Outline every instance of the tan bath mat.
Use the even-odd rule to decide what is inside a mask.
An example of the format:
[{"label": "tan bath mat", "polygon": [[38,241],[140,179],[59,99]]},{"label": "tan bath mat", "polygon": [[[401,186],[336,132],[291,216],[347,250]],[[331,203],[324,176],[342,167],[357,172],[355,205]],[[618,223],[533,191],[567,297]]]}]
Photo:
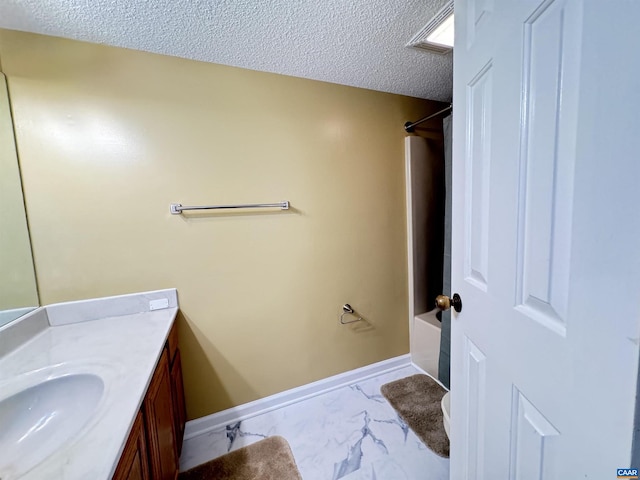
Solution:
[{"label": "tan bath mat", "polygon": [[449,457],[449,441],[444,428],[441,402],[446,390],[430,377],[422,374],[418,374],[388,383],[381,387],[381,392],[406,423],[431,450],[442,457]]},{"label": "tan bath mat", "polygon": [[288,443],[282,436],[273,436],[231,452],[180,474],[178,480],[302,480]]}]

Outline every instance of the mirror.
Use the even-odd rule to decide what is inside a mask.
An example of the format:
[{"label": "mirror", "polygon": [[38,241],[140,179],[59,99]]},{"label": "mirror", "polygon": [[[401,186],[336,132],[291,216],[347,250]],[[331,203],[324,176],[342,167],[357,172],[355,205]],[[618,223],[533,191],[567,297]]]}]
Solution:
[{"label": "mirror", "polygon": [[24,202],[7,86],[6,77],[0,72],[0,326],[10,322],[39,306],[35,274]]}]

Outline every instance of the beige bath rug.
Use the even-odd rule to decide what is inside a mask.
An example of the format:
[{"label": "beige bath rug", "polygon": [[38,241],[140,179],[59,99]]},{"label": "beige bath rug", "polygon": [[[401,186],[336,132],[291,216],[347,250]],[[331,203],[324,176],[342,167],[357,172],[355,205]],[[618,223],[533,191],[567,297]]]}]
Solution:
[{"label": "beige bath rug", "polygon": [[406,423],[431,450],[442,457],[449,457],[449,441],[444,428],[441,402],[446,390],[430,377],[422,374],[418,374],[388,383],[381,387],[381,392]]},{"label": "beige bath rug", "polygon": [[231,452],[180,474],[178,480],[302,480],[288,443],[282,436],[273,436]]}]

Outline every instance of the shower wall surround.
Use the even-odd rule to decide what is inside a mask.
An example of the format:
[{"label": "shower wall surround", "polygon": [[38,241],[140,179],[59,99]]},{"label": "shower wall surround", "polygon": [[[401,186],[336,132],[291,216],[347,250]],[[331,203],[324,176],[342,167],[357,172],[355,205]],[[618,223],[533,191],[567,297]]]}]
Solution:
[{"label": "shower wall surround", "polygon": [[437,317],[434,308],[435,297],[442,292],[443,274],[444,207],[445,185],[443,144],[441,118],[435,118],[429,122],[429,137],[425,138],[413,135],[405,137],[405,166],[408,186],[407,191],[408,255],[410,347],[412,361],[419,367],[434,377],[438,377],[440,347],[441,339],[441,322]]},{"label": "shower wall surround", "polygon": [[[408,352],[406,239],[402,124],[436,109],[439,104],[419,99],[104,46],[11,31],[0,31],[0,55],[9,86],[41,300],[43,304],[174,287],[180,290],[181,314],[178,319],[189,417],[194,418]],[[206,204],[262,203],[289,199],[291,210],[169,214],[169,203]],[[347,301],[374,327],[363,332],[338,324],[338,313]]]}]

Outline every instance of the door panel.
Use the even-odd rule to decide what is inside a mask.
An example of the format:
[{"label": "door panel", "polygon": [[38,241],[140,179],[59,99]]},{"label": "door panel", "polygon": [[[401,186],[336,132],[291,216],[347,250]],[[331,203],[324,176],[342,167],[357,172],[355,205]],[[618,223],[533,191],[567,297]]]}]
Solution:
[{"label": "door panel", "polygon": [[486,357],[469,339],[465,339],[464,348],[464,383],[467,391],[465,410],[466,417],[463,421],[465,426],[465,446],[463,470],[466,478],[479,480],[484,478],[482,465],[484,460],[484,434],[486,426],[485,417],[486,407],[485,403],[486,373]]},{"label": "door panel", "polygon": [[139,412],[134,422],[128,439],[114,474],[113,480],[149,480],[150,478],[146,445],[146,439],[142,414],[143,413]]},{"label": "door panel", "polygon": [[470,2],[469,0],[467,14],[465,19],[467,27],[467,47],[470,48],[473,44],[479,32],[483,30],[489,22],[490,15],[493,8],[493,0],[475,0]]},{"label": "door panel", "polygon": [[575,100],[571,99],[572,92],[561,90],[562,82],[576,78],[579,70],[579,57],[568,50],[580,42],[580,30],[567,19],[579,18],[578,12],[568,7],[564,1],[546,1],[524,22],[523,41],[523,99],[525,103],[521,128],[519,219],[516,304],[521,312],[562,335],[566,334],[565,326],[568,301],[568,293],[574,161],[572,125],[575,125]]},{"label": "door panel", "polygon": [[144,403],[144,407],[146,426],[146,434],[148,439],[151,476],[155,480],[175,480],[178,472],[178,460],[172,397],[172,390],[167,349],[165,348],[160,358],[146,395]]},{"label": "door panel", "polygon": [[467,164],[467,183],[469,191],[467,207],[466,246],[465,279],[485,292],[488,288],[489,220],[490,166],[491,150],[491,124],[492,72],[490,63],[482,67],[468,85],[468,137],[469,146],[466,160]]},{"label": "door panel", "polygon": [[171,380],[172,397],[174,416],[177,454],[179,459],[182,450],[186,419],[186,406],[184,392],[183,377],[180,351],[175,349],[175,357],[171,366],[170,372]]},{"label": "door panel", "polygon": [[556,438],[560,434],[534,405],[528,401],[520,391],[514,387],[513,394],[512,422],[511,427],[512,434],[510,449],[511,454],[510,479],[515,480],[540,480],[548,478],[553,478],[552,474],[554,457],[558,455]]}]

